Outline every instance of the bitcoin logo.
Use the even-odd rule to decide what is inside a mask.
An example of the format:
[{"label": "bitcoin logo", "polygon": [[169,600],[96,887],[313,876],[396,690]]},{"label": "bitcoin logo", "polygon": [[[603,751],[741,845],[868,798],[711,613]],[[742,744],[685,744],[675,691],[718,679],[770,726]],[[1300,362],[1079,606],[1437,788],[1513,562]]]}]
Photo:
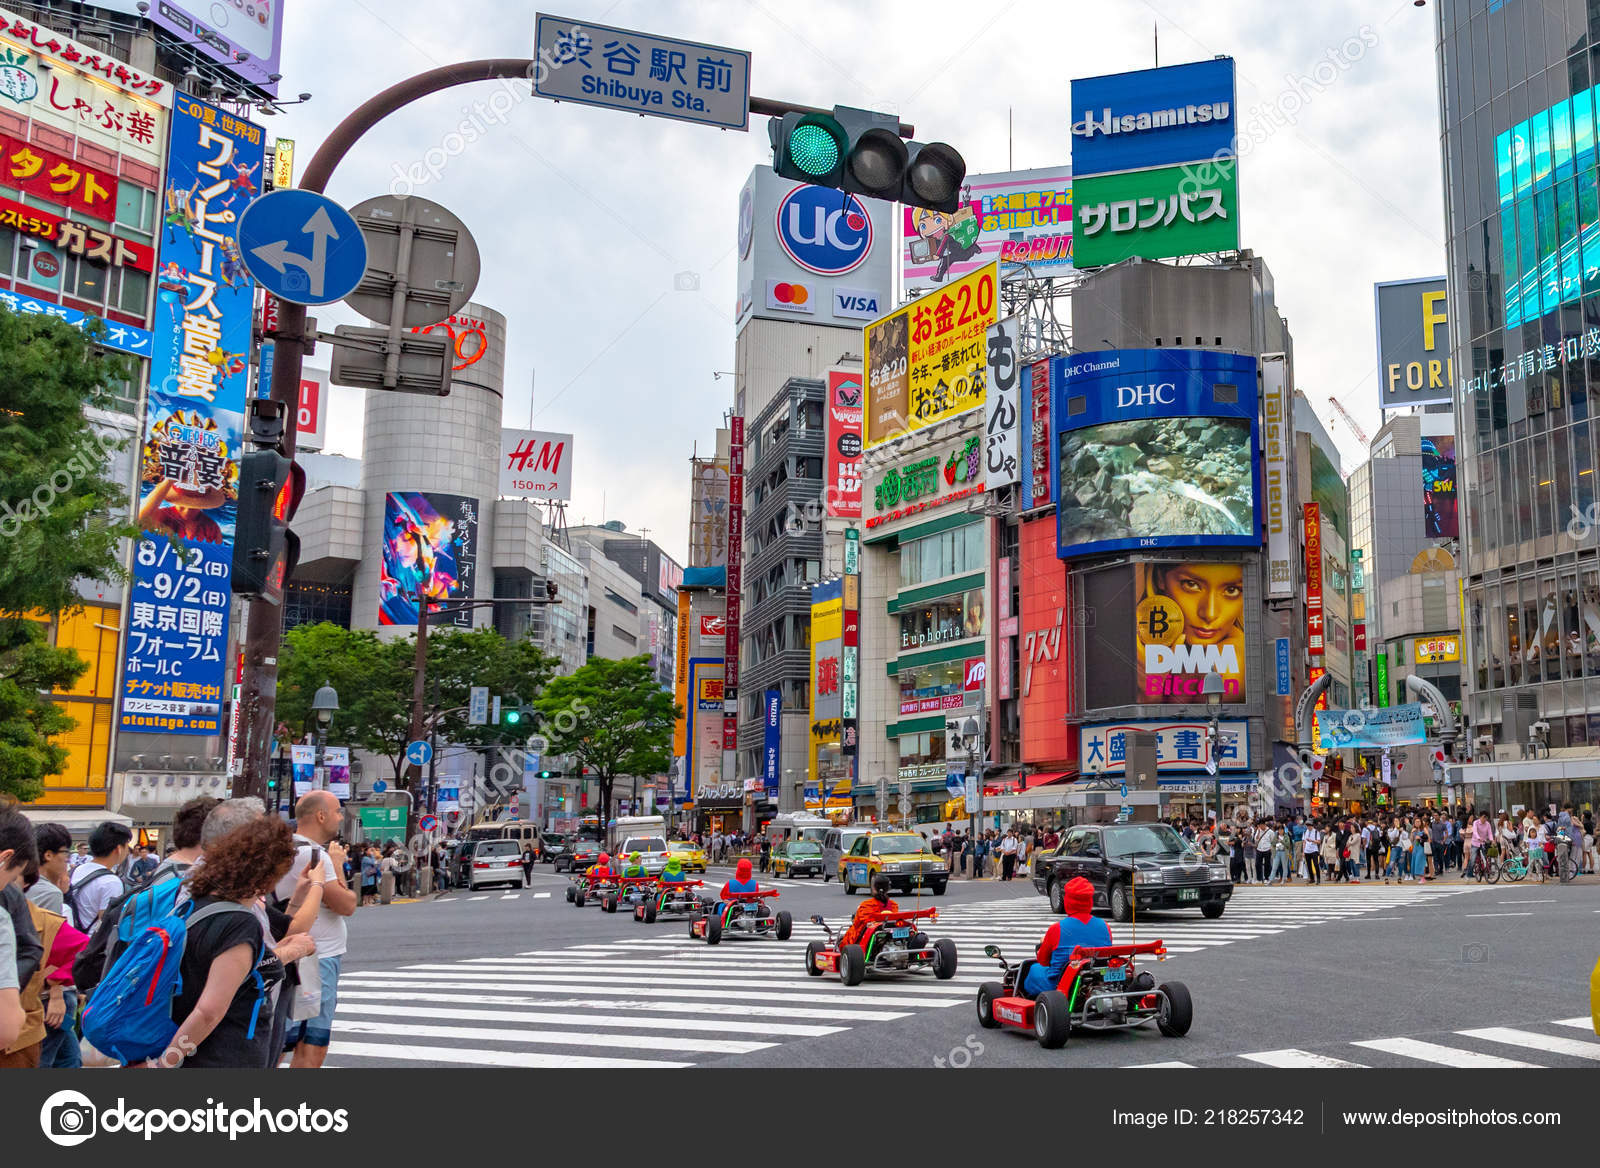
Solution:
[{"label": "bitcoin logo", "polygon": [[1147,644],[1177,645],[1182,639],[1185,625],[1182,611],[1174,601],[1164,596],[1153,596],[1141,602],[1136,611],[1136,621],[1141,641]]}]

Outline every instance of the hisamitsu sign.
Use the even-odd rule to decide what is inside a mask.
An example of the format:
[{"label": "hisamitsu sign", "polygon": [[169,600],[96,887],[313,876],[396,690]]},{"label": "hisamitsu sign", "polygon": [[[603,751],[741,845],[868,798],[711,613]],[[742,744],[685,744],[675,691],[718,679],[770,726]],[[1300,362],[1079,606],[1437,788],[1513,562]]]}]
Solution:
[{"label": "hisamitsu sign", "polygon": [[574,18],[540,14],[536,18],[534,94],[559,101],[570,101],[623,111],[740,130],[748,129],[750,56],[748,52],[585,22]]}]

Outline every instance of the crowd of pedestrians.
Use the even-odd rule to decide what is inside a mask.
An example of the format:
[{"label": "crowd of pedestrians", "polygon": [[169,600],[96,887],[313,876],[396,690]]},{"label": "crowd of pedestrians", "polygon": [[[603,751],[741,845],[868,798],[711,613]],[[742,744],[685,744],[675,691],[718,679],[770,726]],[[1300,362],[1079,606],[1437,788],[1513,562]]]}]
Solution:
[{"label": "crowd of pedestrians", "polygon": [[[293,827],[254,799],[193,799],[176,810],[165,855],[133,842],[129,828],[111,821],[97,826],[77,848],[67,827],[33,823],[12,807],[0,807],[0,1068],[71,1068],[83,1065],[137,1065],[163,1068],[321,1066],[331,1039],[348,918],[358,903],[351,879],[360,867],[338,841],[344,815],[337,799],[324,790],[297,802]],[[174,963],[144,963],[162,937],[181,949]],[[123,995],[113,991],[133,977],[166,993]]]}]

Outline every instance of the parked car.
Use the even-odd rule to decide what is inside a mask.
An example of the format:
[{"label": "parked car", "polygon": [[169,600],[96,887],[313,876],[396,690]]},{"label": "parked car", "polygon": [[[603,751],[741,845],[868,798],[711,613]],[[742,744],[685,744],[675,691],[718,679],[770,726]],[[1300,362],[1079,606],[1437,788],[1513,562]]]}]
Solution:
[{"label": "parked car", "polygon": [[1169,825],[1153,823],[1130,823],[1071,827],[1056,850],[1033,858],[1031,883],[1048,898],[1053,912],[1063,913],[1061,891],[1068,880],[1081,876],[1094,887],[1094,907],[1108,910],[1115,921],[1126,922],[1137,912],[1166,909],[1197,908],[1210,920],[1222,916],[1234,889],[1225,862],[1208,862]]}]

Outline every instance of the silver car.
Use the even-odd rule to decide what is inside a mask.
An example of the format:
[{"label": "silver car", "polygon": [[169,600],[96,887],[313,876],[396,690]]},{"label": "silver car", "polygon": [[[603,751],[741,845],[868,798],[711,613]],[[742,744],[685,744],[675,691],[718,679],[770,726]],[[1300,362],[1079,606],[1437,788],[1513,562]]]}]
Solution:
[{"label": "silver car", "polygon": [[512,840],[487,840],[474,843],[467,871],[467,881],[469,889],[474,890],[491,884],[508,884],[518,888],[524,883],[521,862],[522,844]]},{"label": "silver car", "polygon": [[628,837],[622,844],[613,860],[613,867],[620,872],[629,866],[629,858],[634,851],[640,852],[642,866],[648,875],[657,876],[663,871],[669,855],[667,842],[663,837],[647,836]]}]

